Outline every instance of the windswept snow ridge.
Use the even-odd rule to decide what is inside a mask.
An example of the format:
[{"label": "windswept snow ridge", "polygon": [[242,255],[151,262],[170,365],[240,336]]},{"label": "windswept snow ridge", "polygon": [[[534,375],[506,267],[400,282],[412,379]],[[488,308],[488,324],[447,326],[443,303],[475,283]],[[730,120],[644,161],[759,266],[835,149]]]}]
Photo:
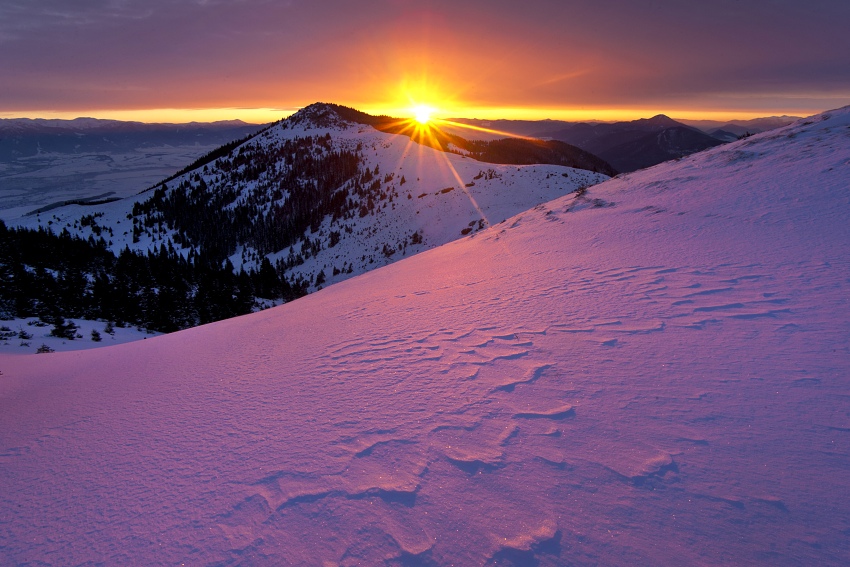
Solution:
[{"label": "windswept snow ridge", "polygon": [[278,308],[141,342],[82,352],[0,358],[0,563],[12,565],[590,565],[838,565],[850,563],[850,413],[850,306],[848,302],[850,222],[850,107],[561,197],[466,238],[362,275]]}]

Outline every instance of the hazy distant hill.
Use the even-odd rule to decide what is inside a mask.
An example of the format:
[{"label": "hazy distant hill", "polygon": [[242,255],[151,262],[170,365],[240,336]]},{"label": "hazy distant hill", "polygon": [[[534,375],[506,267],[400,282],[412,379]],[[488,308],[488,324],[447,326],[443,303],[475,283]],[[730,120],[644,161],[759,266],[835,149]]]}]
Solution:
[{"label": "hazy distant hill", "polygon": [[731,142],[737,140],[741,135],[729,131],[722,128],[718,128],[709,131],[708,134],[717,139],[724,142]]},{"label": "hazy distant hill", "polygon": [[558,130],[541,133],[543,136],[573,144],[600,157],[622,172],[628,172],[652,166],[668,160],[682,157],[721,144],[722,142],[694,128],[687,126],[664,115],[658,115],[652,118],[626,122],[606,123],[584,123],[570,124]]},{"label": "hazy distant hill", "polygon": [[[474,126],[483,130],[473,132],[470,136],[489,140],[509,134],[565,142],[597,156],[620,172],[627,172],[651,166],[668,160],[682,157],[718,145],[721,141],[697,129],[663,115],[650,118],[624,122],[569,122],[552,120],[538,121],[486,120],[452,119],[456,123]],[[459,127],[451,132],[460,132]]]},{"label": "hazy distant hill", "polygon": [[683,157],[722,144],[720,140],[713,139],[703,133],[684,126],[678,126],[663,129],[601,151],[600,155],[604,157],[619,171],[627,172],[650,167],[669,160]]},{"label": "hazy distant hill", "polygon": [[78,118],[73,120],[17,119],[0,120],[0,218],[9,219],[36,209],[71,200],[125,197],[139,192],[218,147],[261,130],[264,126],[232,121],[211,123],[159,124]]},{"label": "hazy distant hill", "polygon": [[730,133],[738,137],[747,134],[755,134],[789,125],[793,122],[800,119],[800,117],[783,115],[779,116],[765,117],[747,120],[734,120],[725,122],[706,120],[690,120],[682,119],[680,122],[699,129],[714,136],[716,130],[722,130],[720,136],[725,136],[725,133]]},{"label": "hazy distant hill", "polygon": [[73,120],[22,119],[0,119],[0,162],[48,153],[79,154],[96,152],[119,153],[144,148],[162,146],[220,145],[256,132],[262,126],[236,121],[228,121],[208,123],[164,124],[151,124],[87,118],[78,118]]}]

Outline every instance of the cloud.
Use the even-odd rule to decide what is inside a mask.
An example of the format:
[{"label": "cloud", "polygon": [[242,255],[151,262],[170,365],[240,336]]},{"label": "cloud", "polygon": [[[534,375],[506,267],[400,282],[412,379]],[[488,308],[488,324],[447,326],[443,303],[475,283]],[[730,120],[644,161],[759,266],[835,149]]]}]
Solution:
[{"label": "cloud", "polygon": [[110,19],[142,19],[150,16],[152,12],[148,4],[129,0],[42,0],[37,2],[16,0],[6,0],[0,7],[0,32],[11,35],[15,32],[31,32],[36,30],[53,28],[59,26],[91,26]]}]

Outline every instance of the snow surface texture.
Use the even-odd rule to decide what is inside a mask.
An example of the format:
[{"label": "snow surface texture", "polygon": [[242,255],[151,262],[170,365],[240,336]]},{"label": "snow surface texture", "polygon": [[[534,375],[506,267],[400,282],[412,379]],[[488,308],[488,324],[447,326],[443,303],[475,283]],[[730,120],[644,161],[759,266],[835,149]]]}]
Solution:
[{"label": "snow surface texture", "polygon": [[485,231],[346,281],[282,307],[109,349],[0,358],[0,564],[6,565],[716,565],[845,565],[850,563],[850,325],[848,245],[850,234],[850,114],[847,108],[562,197]]}]

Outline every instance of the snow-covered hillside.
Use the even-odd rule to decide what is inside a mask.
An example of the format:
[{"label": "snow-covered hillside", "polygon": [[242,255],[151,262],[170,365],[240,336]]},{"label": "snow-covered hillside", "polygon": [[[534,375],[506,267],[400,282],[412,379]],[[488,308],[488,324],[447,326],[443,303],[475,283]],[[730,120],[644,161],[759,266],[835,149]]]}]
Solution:
[{"label": "snow-covered hillside", "polygon": [[850,563],[850,306],[847,289],[850,284],[850,107],[677,161],[618,178],[542,205],[471,236],[363,275],[278,308],[131,344],[80,352],[0,357],[0,561],[5,565],[786,565],[842,565]]},{"label": "snow-covered hillside", "polygon": [[116,253],[128,246],[133,250],[159,250],[160,246],[173,247],[185,255],[192,249],[227,256],[236,269],[259,269],[266,256],[291,283],[303,282],[310,291],[387,264],[405,256],[455,240],[536,205],[607,179],[604,174],[554,165],[511,166],[485,163],[415,143],[409,136],[381,132],[370,126],[341,118],[333,105],[317,103],[282,121],[218,159],[168,181],[164,188],[112,203],[84,207],[74,205],[10,221],[10,225],[34,228],[41,226],[87,238],[105,238]]}]

